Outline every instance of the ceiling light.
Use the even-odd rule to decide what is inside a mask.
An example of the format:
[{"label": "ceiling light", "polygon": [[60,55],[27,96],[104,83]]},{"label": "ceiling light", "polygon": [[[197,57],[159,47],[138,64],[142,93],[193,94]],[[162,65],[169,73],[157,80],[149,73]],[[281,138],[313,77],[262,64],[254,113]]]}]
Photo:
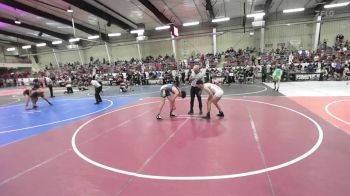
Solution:
[{"label": "ceiling light", "polygon": [[289,9],[283,10],[283,13],[288,13],[301,12],[305,10],[305,8],[296,8],[292,9]]},{"label": "ceiling light", "polygon": [[73,11],[70,6],[67,10],[68,13],[73,13]]},{"label": "ceiling light", "polygon": [[59,26],[56,28],[61,29],[69,29],[73,27],[69,26]]},{"label": "ceiling light", "polygon": [[31,47],[31,45],[26,45],[21,47],[23,48],[21,49],[30,49]]},{"label": "ceiling light", "polygon": [[47,22],[44,24],[51,26],[55,26],[59,24],[60,23],[52,22]]},{"label": "ceiling light", "polygon": [[62,44],[62,41],[60,40],[56,40],[58,41],[53,41],[52,44],[55,45]]},{"label": "ceiling light", "polygon": [[46,43],[40,43],[35,45],[38,47],[41,47],[46,46]]},{"label": "ceiling light", "polygon": [[263,12],[259,13],[249,14],[247,16],[248,18],[257,17],[261,17],[265,16],[265,13]]},{"label": "ceiling light", "polygon": [[346,6],[350,4],[350,2],[344,2],[344,3],[330,4],[324,6],[324,8],[328,9],[329,8],[341,7]]},{"label": "ceiling light", "polygon": [[97,35],[93,35],[95,36],[89,36],[88,38],[89,40],[96,39],[97,39],[101,36]]},{"label": "ceiling light", "polygon": [[192,26],[200,24],[199,23],[197,20],[196,22],[192,22],[184,23],[183,26]]},{"label": "ceiling light", "polygon": [[17,49],[15,48],[8,48],[5,50],[10,51],[15,51]]},{"label": "ceiling light", "polygon": [[155,30],[163,30],[168,29],[171,27],[167,25],[165,26],[160,26],[155,28]]},{"label": "ceiling light", "polygon": [[253,35],[254,35],[254,32],[251,32],[248,34]]},{"label": "ceiling light", "polygon": [[16,18],[14,22],[16,23],[14,24],[22,24],[20,23],[22,22],[17,19]]},{"label": "ceiling light", "polygon": [[144,29],[140,29],[138,30],[133,30],[129,32],[132,34],[143,34],[144,33]]},{"label": "ceiling light", "polygon": [[77,42],[81,39],[79,38],[73,38],[68,40],[70,41],[68,42]]},{"label": "ceiling light", "polygon": [[108,36],[110,37],[121,36],[121,33],[109,33]]},{"label": "ceiling light", "polygon": [[228,17],[224,17],[226,18],[216,18],[211,21],[214,23],[228,21],[231,19]]}]

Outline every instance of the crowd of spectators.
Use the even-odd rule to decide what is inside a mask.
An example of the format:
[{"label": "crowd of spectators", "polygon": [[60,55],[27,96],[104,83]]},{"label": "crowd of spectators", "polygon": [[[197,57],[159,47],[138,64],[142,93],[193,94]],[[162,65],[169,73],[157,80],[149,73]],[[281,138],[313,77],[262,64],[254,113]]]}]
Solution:
[{"label": "crowd of spectators", "polygon": [[23,78],[27,78],[32,74],[28,71],[23,71],[19,72],[15,70],[11,69],[7,70],[1,70],[0,77],[0,88],[6,87],[9,86],[15,86],[22,85]]},{"label": "crowd of spectators", "polygon": [[[160,83],[179,82],[181,81],[186,82],[190,73],[185,71],[195,65],[200,65],[206,69],[206,80],[210,80],[218,77],[224,78],[224,83],[229,83],[239,81],[241,77],[248,78],[256,78],[260,72],[263,77],[272,73],[274,67],[279,66],[284,70],[285,79],[289,80],[289,74],[296,73],[317,73],[321,74],[320,80],[326,80],[330,79],[339,80],[344,80],[349,79],[350,45],[350,40],[345,41],[343,35],[337,35],[334,47],[327,46],[326,42],[322,43],[317,51],[312,52],[307,50],[289,50],[283,47],[271,50],[264,54],[258,54],[254,48],[239,49],[237,50],[230,48],[223,52],[214,54],[210,53],[206,54],[194,54],[184,61],[176,62],[174,56],[165,55],[156,57],[148,56],[140,60],[136,58],[132,58],[129,60],[117,60],[111,63],[108,62],[104,59],[101,60],[90,57],[88,64],[82,65],[78,62],[64,64],[57,68],[51,64],[44,69],[38,72],[17,72],[9,70],[0,74],[0,87],[13,86],[21,85],[23,82],[22,78],[38,78],[42,76],[49,76],[57,86],[64,86],[68,84],[81,87],[89,85],[93,75],[97,75],[97,79],[102,82],[107,82],[110,84],[118,84],[122,81],[127,81],[131,84],[138,84],[136,85],[149,84],[149,80],[156,80]],[[223,58],[223,66],[218,69],[218,65],[222,62]],[[326,49],[332,48],[332,51]]]},{"label": "crowd of spectators", "polygon": [[203,67],[210,68],[214,68],[218,66],[221,62],[222,53],[218,53],[212,54],[214,53],[210,53],[204,54],[198,53],[194,55],[191,55],[187,60],[186,58],[187,63],[187,67],[181,66],[184,68],[191,68],[195,65],[202,65]]}]

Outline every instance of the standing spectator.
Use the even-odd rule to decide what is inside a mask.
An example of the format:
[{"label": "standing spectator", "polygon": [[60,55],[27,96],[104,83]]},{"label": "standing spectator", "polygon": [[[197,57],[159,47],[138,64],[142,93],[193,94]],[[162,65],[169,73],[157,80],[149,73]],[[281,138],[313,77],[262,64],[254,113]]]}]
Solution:
[{"label": "standing spectator", "polygon": [[98,103],[102,102],[102,97],[101,99],[100,93],[102,89],[102,86],[96,79],[94,75],[91,82],[91,86],[92,84],[95,88],[95,97],[96,103],[94,104],[100,104]]},{"label": "standing spectator", "polygon": [[345,65],[343,69],[342,78],[342,80],[347,80],[349,77],[349,72],[350,74],[349,70],[349,66],[347,65]]},{"label": "standing spectator", "polygon": [[190,111],[187,113],[191,115],[194,113],[193,109],[194,103],[194,99],[196,95],[197,97],[199,106],[199,110],[200,110],[199,114],[202,115],[202,106],[201,93],[202,91],[196,84],[198,80],[203,80],[205,73],[203,73],[200,71],[200,67],[197,65],[196,64],[193,68],[193,70],[189,78],[189,82],[191,82],[191,88],[190,93],[191,97],[190,106]]},{"label": "standing spectator", "polygon": [[261,65],[261,56],[258,56],[257,61],[258,59],[258,65]]},{"label": "standing spectator", "polygon": [[141,84],[143,85],[146,85],[146,81],[145,72],[142,72],[141,75],[141,82],[142,80]]},{"label": "standing spectator", "polygon": [[182,69],[181,72],[181,79],[183,84],[185,84],[185,79],[186,75],[185,70]]},{"label": "standing spectator", "polygon": [[180,86],[180,78],[179,80],[180,75],[178,74],[176,74],[175,77],[175,86],[178,87]]},{"label": "standing spectator", "polygon": [[146,71],[144,74],[145,75],[145,79],[146,85],[149,85],[149,72]]},{"label": "standing spectator", "polygon": [[206,75],[205,79],[205,83],[208,83],[210,80],[210,75],[209,68],[207,68],[206,71],[205,75]]},{"label": "standing spectator", "polygon": [[234,74],[232,68],[229,70],[227,70],[228,74],[228,82],[229,86],[232,82],[236,82],[234,80]]},{"label": "standing spectator", "polygon": [[192,73],[191,69],[190,68],[187,74],[187,78],[186,81],[189,81],[190,77]]},{"label": "standing spectator", "polygon": [[321,70],[321,72],[319,80],[322,81],[327,81],[328,79],[328,72],[326,68],[324,67],[322,67]]},{"label": "standing spectator", "polygon": [[277,66],[275,70],[274,70],[272,75],[272,79],[274,83],[274,90],[278,92],[279,90],[279,86],[283,73],[283,71],[280,66]]}]

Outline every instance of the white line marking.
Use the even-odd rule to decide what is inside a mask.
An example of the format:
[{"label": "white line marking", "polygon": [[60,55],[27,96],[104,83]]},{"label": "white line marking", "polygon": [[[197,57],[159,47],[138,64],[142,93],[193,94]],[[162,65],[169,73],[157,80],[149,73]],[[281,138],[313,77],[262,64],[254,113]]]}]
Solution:
[{"label": "white line marking", "polygon": [[233,96],[246,95],[255,94],[267,91],[267,87],[263,86],[255,85],[247,85],[250,86],[262,87],[263,89],[264,90],[250,92],[246,93],[229,94],[223,95],[224,97],[227,96]]},{"label": "white line marking", "polygon": [[350,122],[347,121],[338,117],[332,113],[330,112],[329,107],[334,104],[337,103],[346,101],[350,101],[350,99],[344,99],[346,100],[342,100],[334,101],[326,105],[325,108],[326,112],[335,119],[348,125],[350,125]]},{"label": "white line marking", "polygon": [[242,101],[262,104],[284,109],[302,116],[312,122],[316,126],[318,134],[318,138],[316,144],[309,150],[303,154],[298,157],[284,163],[266,168],[253,171],[233,174],[224,175],[204,176],[165,176],[149,175],[117,169],[92,160],[80,152],[76,144],[76,138],[79,132],[87,125],[95,120],[112,113],[128,109],[135,107],[157,103],[160,101],[153,102],[149,102],[141,104],[138,104],[122,108],[102,114],[91,119],[80,126],[75,132],[72,137],[71,142],[72,147],[75,153],[81,158],[91,164],[101,168],[107,170],[118,173],[137,177],[141,178],[161,180],[210,180],[229,179],[242,177],[255,175],[279,169],[283,168],[296,163],[306,158],[316,151],[320,146],[323,140],[323,131],[320,125],[313,119],[305,114],[302,113],[290,108],[278,105],[265,102],[250,100],[239,99],[229,98],[222,98],[224,99],[238,101]]},{"label": "white line marking", "polygon": [[[103,111],[109,108],[113,105],[113,101],[106,99],[110,104],[109,105],[102,109],[86,114],[78,116],[77,116],[70,118],[58,121],[51,122],[38,125],[27,127],[16,129],[4,131],[0,132],[0,134],[8,133],[13,132],[15,132],[23,130],[45,126],[55,124],[72,120],[87,116]],[[77,99],[75,100],[79,100],[81,99]]]},{"label": "white line marking", "polygon": [[66,153],[72,150],[73,149],[68,149],[64,151],[44,161],[26,170],[21,172],[16,175],[6,179],[1,182],[0,185],[1,186],[20,177],[31,171],[32,171],[40,167],[45,164],[50,162]]},{"label": "white line marking", "polygon": [[34,114],[34,112],[32,111],[23,111],[24,114]]},{"label": "white line marking", "polygon": [[[36,165],[9,178],[5,180],[0,183],[0,186],[9,182],[29,172],[34,170],[55,159],[72,150],[72,148],[70,148],[66,150],[44,161],[39,164]],[[81,143],[80,145],[82,145],[86,144],[107,133],[108,133],[116,128],[120,127],[130,122],[135,119],[140,117],[150,112],[148,111],[146,111],[138,115],[131,119],[125,121],[121,123],[116,126],[112,127],[89,139]]]},{"label": "white line marking", "polygon": [[[138,173],[144,170],[146,167],[157,155],[169,142],[181,129],[185,124],[188,120],[189,119],[187,119],[179,125],[173,133],[169,135],[167,139],[153,152],[150,156],[141,166],[137,171],[137,173]],[[130,184],[134,179],[135,178],[130,178],[126,184],[120,189],[116,195],[120,195]]]},{"label": "white line marking", "polygon": [[[225,97],[230,96],[236,96],[245,95],[256,94],[267,91],[267,87],[263,86],[255,85],[246,85],[249,86],[254,86],[258,87],[263,88],[262,90],[250,92],[244,93],[240,93],[226,94],[222,95]],[[101,96],[104,97],[124,97],[135,96],[145,94],[152,94],[161,92],[159,91],[154,91],[152,92],[137,93],[131,94],[119,94],[107,96]],[[87,93],[87,96],[90,96],[92,97],[95,96],[91,93]],[[202,97],[206,97],[208,95],[202,95]],[[188,88],[190,87],[186,87],[184,88]]]},{"label": "white line marking", "polygon": [[202,117],[202,115],[177,115],[177,117]]},{"label": "white line marking", "polygon": [[[255,141],[256,141],[258,150],[265,169],[267,168],[267,166],[265,156],[263,152],[261,144],[257,130],[253,119],[251,113],[247,106],[247,110],[249,115],[250,122],[252,129]],[[266,172],[266,174],[269,184],[272,195],[275,196],[275,192],[272,183],[269,173],[270,172]]]},{"label": "white line marking", "polygon": [[[77,100],[88,99],[92,99],[90,100],[94,99],[93,97],[89,97],[87,98],[69,98],[65,99],[67,98],[61,99],[54,99],[54,102],[58,101],[69,100]],[[22,104],[12,105],[8,106],[0,107],[0,110],[4,108],[9,108],[14,107],[23,106],[25,105],[24,103]],[[44,102],[43,100],[41,100],[37,102],[41,102],[44,103]]]},{"label": "white line marking", "polygon": [[202,119],[202,116],[182,116],[178,115],[180,116],[172,117],[175,118],[188,119]]},{"label": "white line marking", "polygon": [[[137,93],[127,94],[120,94],[105,96],[102,95],[102,97],[124,97],[135,96],[139,95],[148,94],[160,93],[160,91],[154,91],[152,92]],[[87,96],[90,96],[92,97],[95,96],[90,93],[88,93]]]}]

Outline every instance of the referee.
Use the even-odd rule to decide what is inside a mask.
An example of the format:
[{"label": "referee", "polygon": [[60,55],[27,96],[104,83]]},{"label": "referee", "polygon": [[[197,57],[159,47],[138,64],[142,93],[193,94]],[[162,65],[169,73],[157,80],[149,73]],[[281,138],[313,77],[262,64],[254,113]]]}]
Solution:
[{"label": "referee", "polygon": [[191,84],[190,96],[191,96],[190,106],[190,110],[187,114],[191,115],[194,113],[193,109],[195,96],[197,96],[199,107],[199,114],[202,115],[202,105],[201,94],[202,90],[199,88],[198,88],[196,84],[198,80],[203,80],[204,76],[205,78],[205,73],[203,73],[200,71],[200,67],[197,65],[196,64],[193,68],[193,70],[189,78],[189,81]]},{"label": "referee", "polygon": [[55,97],[53,94],[53,83],[52,79],[48,77],[44,77],[45,86],[47,86],[48,87],[50,92],[50,96],[51,98]]},{"label": "referee", "polygon": [[96,79],[94,74],[92,81],[91,82],[91,86],[92,84],[95,88],[95,95],[96,103],[94,104],[98,104],[103,101],[102,100],[100,94],[100,93],[102,89],[102,86]]}]

